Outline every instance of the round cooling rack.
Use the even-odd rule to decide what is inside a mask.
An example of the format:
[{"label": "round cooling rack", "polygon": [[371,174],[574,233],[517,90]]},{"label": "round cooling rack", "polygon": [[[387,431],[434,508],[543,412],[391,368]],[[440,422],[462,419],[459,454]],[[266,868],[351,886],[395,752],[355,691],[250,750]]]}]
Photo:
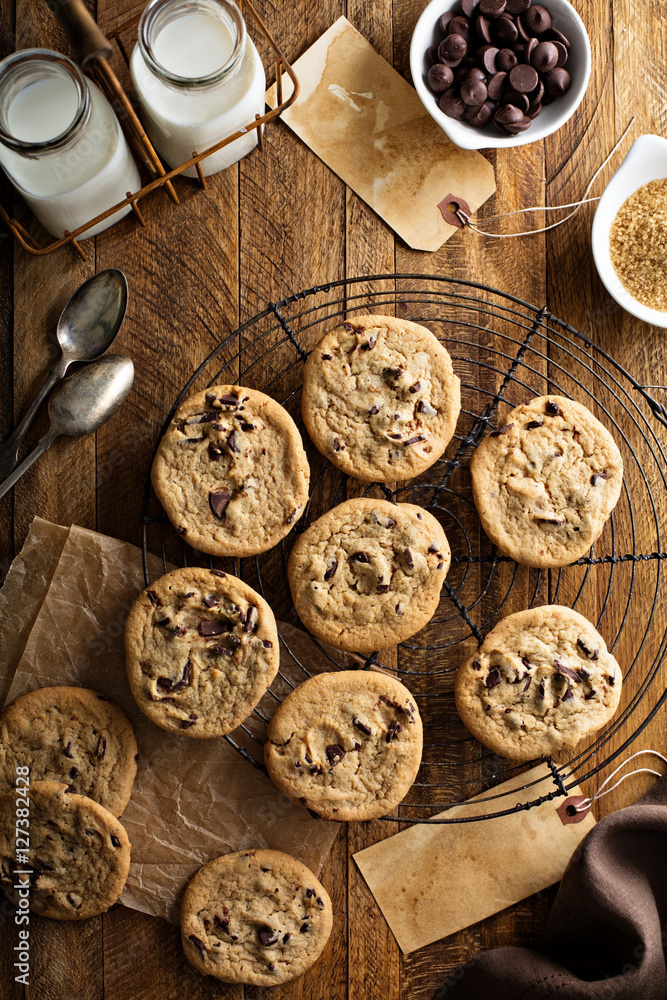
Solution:
[{"label": "round cooling rack", "polygon": [[[253,558],[214,560],[188,547],[171,526],[147,482],[143,513],[144,570],[147,584],[172,564],[216,566],[244,579],[268,600],[281,624],[282,667],[270,691],[245,723],[225,739],[251,764],[261,769],[266,726],[277,704],[301,681],[324,669],[373,668],[395,670],[417,700],[424,723],[424,755],[419,776],[392,821],[443,823],[475,821],[523,809],[558,797],[607,766],[633,742],[667,698],[658,674],[667,643],[665,619],[658,611],[667,533],[667,413],[648,391],[590,339],[544,309],[476,282],[424,275],[376,275],[319,285],[272,304],[224,339],[201,364],[175,400],[164,427],[186,395],[212,385],[238,383],[264,391],[285,406],[300,427],[311,468],[311,494],[305,514],[290,535],[272,551]],[[387,314],[425,324],[448,350],[461,381],[462,405],[457,431],[444,456],[421,477],[395,486],[358,484],[330,465],[311,444],[299,415],[303,361],[325,332],[346,318],[366,313]],[[622,453],[626,475],[620,499],[600,538],[587,556],[560,570],[543,571],[525,568],[498,554],[481,529],[471,495],[468,464],[475,447],[487,432],[503,424],[508,409],[547,393],[568,396],[586,405],[610,429]],[[393,649],[366,655],[343,654],[304,634],[291,602],[285,570],[295,536],[327,510],[352,495],[368,495],[423,505],[441,521],[452,549],[452,563],[435,617],[420,633]],[[608,726],[565,757],[547,758],[541,771],[497,757],[474,739],[460,722],[454,706],[453,675],[459,664],[502,616],[527,608],[552,603],[573,607],[594,623],[621,666],[624,680],[620,710]],[[527,790],[528,801],[517,806],[495,787],[511,778],[514,791]],[[460,805],[476,795],[475,806]]]}]

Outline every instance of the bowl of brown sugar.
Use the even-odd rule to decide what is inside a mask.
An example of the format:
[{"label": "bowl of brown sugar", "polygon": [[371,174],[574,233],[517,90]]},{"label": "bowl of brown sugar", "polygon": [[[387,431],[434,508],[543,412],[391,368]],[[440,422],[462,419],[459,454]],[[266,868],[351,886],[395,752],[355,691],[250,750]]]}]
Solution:
[{"label": "bowl of brown sugar", "polygon": [[655,135],[643,135],[635,141],[621,166],[607,186],[596,211],[592,232],[592,250],[598,273],[609,294],[629,313],[652,325],[667,328],[667,140]]}]

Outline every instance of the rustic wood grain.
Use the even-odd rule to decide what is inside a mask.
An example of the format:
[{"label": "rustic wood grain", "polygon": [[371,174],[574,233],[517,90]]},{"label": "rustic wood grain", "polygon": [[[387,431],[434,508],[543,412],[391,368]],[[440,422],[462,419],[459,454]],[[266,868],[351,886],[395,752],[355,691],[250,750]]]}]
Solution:
[{"label": "rustic wood grain", "polygon": [[[267,131],[265,148],[213,180],[206,196],[187,181],[178,187],[185,203],[179,210],[161,199],[148,205],[145,231],[129,218],[85,246],[90,256],[84,265],[70,251],[38,261],[0,239],[0,435],[19,418],[49,365],[48,339],[63,304],[80,281],[102,267],[119,266],[131,282],[128,318],[115,349],[132,354],[137,370],[134,390],[122,412],[92,440],[59,442],[0,507],[0,573],[6,572],[13,544],[20,547],[34,513],[66,524],[77,522],[137,543],[142,490],[159,427],[186,377],[227,331],[292,291],[340,277],[393,271],[473,278],[543,305],[592,337],[642,381],[663,385],[667,379],[663,335],[631,319],[612,303],[597,278],[590,254],[591,207],[552,234],[505,243],[461,231],[432,256],[411,251],[288,130],[279,124]],[[175,927],[120,907],[80,926],[35,919],[32,986],[27,992],[13,982],[13,929],[0,907],[0,1000],[175,1000],[179,996],[262,1000],[430,1000],[455,969],[483,949],[509,943],[537,944],[554,893],[552,889],[404,959],[356,868],[351,855],[394,829],[393,824],[378,822],[340,830],[322,878],[334,901],[335,933],[322,958],[303,979],[273,991],[229,987],[201,977],[184,961]],[[525,206],[574,200],[635,113],[638,121],[622,152],[637,134],[664,129],[665,83],[662,55],[665,30],[658,1],[616,0],[606,5],[583,0],[577,6],[591,34],[594,69],[588,93],[573,123],[545,142],[521,149],[487,154],[495,166],[498,194],[480,211],[480,217]],[[296,57],[343,13],[407,78],[409,39],[424,0],[298,0],[285,6],[266,0],[258,5],[291,59]],[[450,682],[444,699],[419,700],[434,738],[444,743],[442,773],[448,781],[469,781],[473,792],[494,764],[491,757],[455,770],[450,762],[476,748],[455,718]],[[63,48],[62,38],[45,6],[17,0],[0,11],[2,53],[36,43]],[[96,12],[102,26],[116,24],[142,6],[128,1],[99,0]],[[635,778],[600,803],[600,816],[637,798],[649,782]],[[460,375],[474,378],[485,348],[499,343],[490,329],[481,348],[461,348]],[[663,711],[632,746],[664,748],[667,727]],[[586,612],[599,615],[608,576],[601,570],[587,600]],[[479,613],[489,618],[506,582],[501,571]],[[511,599],[520,605],[530,592],[535,578],[524,573]],[[273,373],[269,361],[252,369],[258,385]],[[453,648],[442,657],[447,667],[456,666],[460,652]],[[618,507],[619,532],[628,534],[628,513]],[[636,87],[638,65],[645,67],[650,86]],[[664,630],[666,613],[661,603],[656,612],[655,630]],[[486,373],[483,386],[496,392],[499,375]],[[489,551],[480,532],[473,539],[479,553]],[[620,160],[619,156],[598,182],[597,193]],[[558,591],[561,601],[574,596],[571,584]],[[646,698],[651,704],[662,685],[655,684]],[[246,336],[247,357],[259,357]],[[548,600],[549,595],[545,578],[539,599]],[[409,665],[388,656],[388,665]]]}]

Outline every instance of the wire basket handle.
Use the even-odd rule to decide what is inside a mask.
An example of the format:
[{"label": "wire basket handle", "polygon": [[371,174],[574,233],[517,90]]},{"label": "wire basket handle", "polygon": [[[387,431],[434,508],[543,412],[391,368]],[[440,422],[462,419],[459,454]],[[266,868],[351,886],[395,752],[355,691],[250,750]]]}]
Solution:
[{"label": "wire basket handle", "polygon": [[83,70],[88,70],[101,59],[108,59],[112,53],[112,46],[98,26],[92,16],[84,5],[83,0],[65,0],[67,2],[49,3],[50,8],[63,29],[72,47],[77,62]]}]

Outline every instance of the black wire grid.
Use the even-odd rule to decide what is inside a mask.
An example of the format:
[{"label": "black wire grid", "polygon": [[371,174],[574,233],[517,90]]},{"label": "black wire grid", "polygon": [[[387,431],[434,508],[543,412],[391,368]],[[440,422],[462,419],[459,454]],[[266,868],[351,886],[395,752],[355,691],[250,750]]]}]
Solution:
[{"label": "black wire grid", "polygon": [[[311,468],[311,494],[305,514],[292,533],[271,552],[247,559],[214,560],[188,547],[169,524],[147,482],[143,513],[143,550],[146,584],[172,564],[217,566],[243,578],[270,602],[279,621],[288,623],[281,633],[282,665],[275,683],[248,720],[225,739],[252,765],[261,769],[266,725],[277,704],[295,685],[323,669],[394,668],[417,700],[424,722],[424,757],[417,780],[392,821],[446,823],[471,821],[505,814],[565,795],[570,787],[597,774],[629,746],[667,699],[658,674],[667,642],[667,629],[657,613],[663,573],[667,475],[667,412],[654,396],[589,338],[545,310],[477,282],[424,275],[381,275],[336,281],[295,294],[265,309],[223,340],[201,364],[176,398],[164,427],[187,394],[215,384],[240,383],[265,391],[285,406],[301,428]],[[313,638],[306,647],[293,626],[301,627],[289,595],[285,565],[295,536],[324,512],[356,492],[354,487],[316,451],[303,427],[300,414],[302,363],[325,332],[343,319],[370,312],[384,313],[426,324],[449,351],[462,387],[462,408],[457,431],[444,457],[423,475],[392,490],[383,485],[368,486],[363,494],[422,504],[442,522],[452,549],[452,563],[435,618],[417,635],[399,645],[395,661],[391,651],[355,656],[329,649]],[[546,760],[554,782],[527,780],[522,789],[535,785],[535,799],[522,806],[511,805],[493,787],[528,768],[495,756],[468,733],[454,710],[453,675],[461,660],[505,614],[550,602],[574,607],[594,623],[621,664],[625,683],[619,712],[607,727],[565,759]],[[502,424],[507,409],[546,393],[572,397],[592,409],[613,434],[623,454],[625,473],[621,498],[600,539],[587,556],[560,570],[542,571],[522,567],[498,553],[481,531],[471,495],[467,463],[484,434]],[[480,794],[490,804],[486,814],[447,816],[447,808]],[[160,553],[161,563],[150,563],[149,551]]]}]

